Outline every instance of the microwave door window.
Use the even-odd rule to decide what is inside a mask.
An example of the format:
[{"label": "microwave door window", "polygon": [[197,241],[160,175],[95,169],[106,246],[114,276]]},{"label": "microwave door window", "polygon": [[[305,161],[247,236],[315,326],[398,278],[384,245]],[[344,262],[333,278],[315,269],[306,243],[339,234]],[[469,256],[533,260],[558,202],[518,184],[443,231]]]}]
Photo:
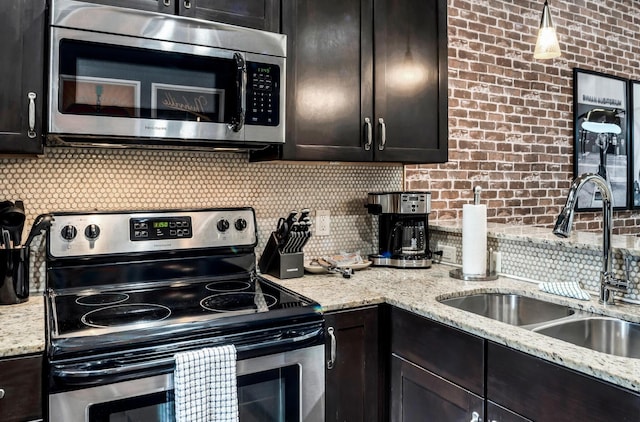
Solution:
[{"label": "microwave door window", "polygon": [[236,66],[233,59],[207,56],[195,56],[181,53],[110,45],[63,39],[60,44],[59,83],[59,112],[65,114],[92,115],[100,116],[221,123],[229,123],[238,105],[236,90]]}]

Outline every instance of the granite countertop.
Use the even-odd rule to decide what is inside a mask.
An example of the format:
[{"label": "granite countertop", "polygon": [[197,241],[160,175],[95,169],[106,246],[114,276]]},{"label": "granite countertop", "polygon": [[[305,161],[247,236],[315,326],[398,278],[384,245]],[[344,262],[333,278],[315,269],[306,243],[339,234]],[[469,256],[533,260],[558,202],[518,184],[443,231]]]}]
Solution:
[{"label": "granite countertop", "polygon": [[306,275],[302,278],[283,280],[274,279],[277,283],[319,302],[326,312],[384,302],[477,335],[498,343],[633,390],[640,392],[640,359],[625,358],[597,352],[521,328],[466,312],[438,302],[438,298],[453,297],[480,291],[517,293],[569,306],[573,308],[620,318],[640,323],[640,305],[620,303],[612,308],[597,304],[597,297],[593,296],[589,302],[548,294],[539,290],[537,284],[503,277],[493,281],[463,281],[449,277],[449,272],[453,267],[436,263],[431,269],[411,269],[407,270],[372,268],[356,272],[352,278],[347,279],[335,274]]},{"label": "granite countertop", "polygon": [[23,355],[43,352],[45,348],[45,322],[44,299],[42,295],[31,295],[28,301],[20,304],[0,306],[0,358],[6,357]]},{"label": "granite countertop", "polygon": [[[271,278],[279,284],[319,302],[325,311],[332,311],[382,303],[387,303],[524,352],[619,385],[640,392],[640,359],[623,358],[594,351],[584,348],[518,327],[472,314],[440,303],[439,298],[453,297],[480,291],[517,293],[566,305],[573,308],[624,319],[629,321],[640,322],[640,306],[620,302],[615,306],[606,307],[598,304],[596,297],[583,301],[548,294],[540,291],[537,284],[503,277],[493,281],[463,281],[449,277],[450,265],[434,264],[432,268],[403,270],[383,268],[370,268],[356,272],[349,280],[335,274],[306,274],[301,278],[282,280]],[[43,352],[45,348],[44,300],[42,296],[33,296],[23,304],[0,306],[0,358]]]}]

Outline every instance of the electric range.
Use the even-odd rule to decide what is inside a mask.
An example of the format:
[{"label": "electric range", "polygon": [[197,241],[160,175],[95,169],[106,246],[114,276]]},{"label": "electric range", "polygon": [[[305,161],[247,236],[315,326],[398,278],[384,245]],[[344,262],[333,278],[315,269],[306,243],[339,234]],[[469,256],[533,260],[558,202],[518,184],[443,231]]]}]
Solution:
[{"label": "electric range", "polygon": [[[160,390],[169,394],[172,387],[173,356],[176,352],[226,344],[236,345],[239,368],[251,362],[270,360],[281,365],[284,356],[304,356],[290,367],[306,368],[307,377],[323,379],[324,355],[324,320],[319,304],[260,276],[256,268],[257,229],[254,210],[249,208],[226,209],[73,213],[54,213],[47,239],[47,284],[46,299],[47,321],[47,349],[51,416],[52,420],[90,420],[74,414],[88,415],[93,402],[111,403],[112,398],[92,397],[73,402],[78,397],[104,387],[111,395],[116,385],[126,384],[125,392],[154,380],[162,384]],[[306,414],[314,415],[313,407],[323,403],[324,383],[315,382],[315,398],[303,400]],[[299,382],[300,373],[291,373],[289,383]],[[252,378],[263,371],[255,367],[250,371]],[[144,399],[148,395],[141,391],[133,396]],[[248,400],[244,410],[250,411],[252,400]],[[249,376],[248,372],[240,370],[240,378]],[[172,402],[168,394],[161,403]]]}]

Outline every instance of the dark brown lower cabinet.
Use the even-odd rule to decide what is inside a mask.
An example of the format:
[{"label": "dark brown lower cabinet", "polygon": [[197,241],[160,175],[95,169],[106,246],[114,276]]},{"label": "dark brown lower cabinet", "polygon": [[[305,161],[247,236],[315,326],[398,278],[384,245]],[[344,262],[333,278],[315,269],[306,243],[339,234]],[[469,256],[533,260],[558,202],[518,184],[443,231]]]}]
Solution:
[{"label": "dark brown lower cabinet", "polygon": [[470,421],[479,422],[484,419],[484,340],[478,337],[397,308],[391,308],[391,363],[390,376],[391,392],[390,397],[391,405],[390,420],[394,422],[437,421]]},{"label": "dark brown lower cabinet", "polygon": [[480,422],[483,418],[484,399],[435,374],[396,355],[392,355],[391,370],[391,420],[404,422],[423,421],[469,421]]},{"label": "dark brown lower cabinet", "polygon": [[486,412],[486,421],[493,422],[532,422],[531,420],[523,417],[509,410],[490,401],[487,401]]},{"label": "dark brown lower cabinet", "polygon": [[569,421],[610,422],[630,422],[640,420],[640,394],[538,358],[488,341],[487,362],[487,399],[531,420],[560,422]]},{"label": "dark brown lower cabinet", "polygon": [[10,358],[0,360],[0,422],[20,422],[42,420],[42,380],[43,374],[42,369],[43,359],[42,355],[29,356]]},{"label": "dark brown lower cabinet", "polygon": [[[326,380],[326,422],[372,422],[379,421],[383,412],[384,400],[379,377],[380,373],[378,322],[378,306],[329,313],[325,314],[326,326],[329,333],[326,352],[327,359]],[[334,358],[332,362],[332,349]]]}]

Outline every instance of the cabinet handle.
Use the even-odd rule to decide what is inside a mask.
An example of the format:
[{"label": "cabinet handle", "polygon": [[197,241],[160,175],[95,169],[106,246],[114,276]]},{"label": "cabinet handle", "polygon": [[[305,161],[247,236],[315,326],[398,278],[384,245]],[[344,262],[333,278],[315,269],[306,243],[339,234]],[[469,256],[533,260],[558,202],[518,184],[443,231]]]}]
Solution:
[{"label": "cabinet handle", "polygon": [[379,118],[378,121],[380,129],[380,142],[378,148],[380,151],[384,150],[386,142],[386,124],[383,119],[384,118]]},{"label": "cabinet handle", "polygon": [[365,128],[366,126],[366,131],[364,148],[367,152],[371,149],[372,141],[372,126],[371,119],[367,116],[364,120]]},{"label": "cabinet handle", "polygon": [[28,124],[29,126],[27,134],[29,138],[35,138],[36,136],[35,128],[36,124],[36,109],[35,105],[36,93],[30,91],[28,94],[29,103],[28,108]]},{"label": "cabinet handle", "polygon": [[469,421],[472,422],[481,422],[481,419],[479,413],[474,411],[471,416],[473,418]]},{"label": "cabinet handle", "polygon": [[171,5],[171,0],[163,0],[163,3],[165,7],[170,7]]},{"label": "cabinet handle", "polygon": [[234,55],[234,59],[236,66],[236,94],[237,106],[235,112],[235,116],[231,116],[231,121],[228,125],[229,129],[235,132],[239,132],[242,128],[244,124],[245,114],[242,107],[242,103],[244,96],[244,87],[246,84],[246,63],[241,54],[236,52]]},{"label": "cabinet handle", "polygon": [[334,367],[336,359],[337,348],[337,344],[334,332],[334,328],[330,326],[327,330],[328,334],[330,338],[330,358],[327,362],[327,369],[331,370]]},{"label": "cabinet handle", "polygon": [[0,389],[0,399],[3,399],[5,395],[5,390],[1,388]]},{"label": "cabinet handle", "polygon": [[191,1],[189,0],[184,0],[184,5],[185,9],[190,9],[191,7]]}]

